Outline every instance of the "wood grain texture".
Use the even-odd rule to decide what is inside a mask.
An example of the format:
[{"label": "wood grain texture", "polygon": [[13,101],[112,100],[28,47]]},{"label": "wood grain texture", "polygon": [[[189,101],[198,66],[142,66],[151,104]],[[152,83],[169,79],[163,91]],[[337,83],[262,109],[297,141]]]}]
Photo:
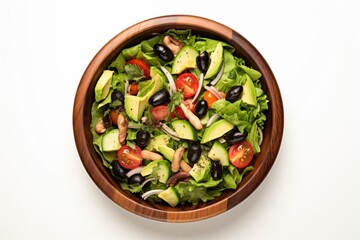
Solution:
[{"label": "wood grain texture", "polygon": [[[265,60],[253,45],[238,33],[220,23],[207,19],[195,16],[183,15],[169,15],[145,20],[126,29],[112,39],[97,53],[88,66],[81,79],[75,97],[73,109],[73,126],[74,136],[78,152],[85,169],[96,184],[106,195],[121,207],[140,216],[159,221],[174,222],[186,222],[197,221],[215,216],[224,212],[239,204],[253,192],[262,182],[270,170],[277,156],[282,141],[284,118],[282,101],[280,91],[273,73]],[[269,109],[266,113],[267,119],[264,130],[264,139],[261,147],[262,151],[256,158],[254,162],[254,170],[249,173],[235,191],[226,191],[218,198],[212,201],[194,206],[182,206],[174,208],[160,204],[151,204],[132,194],[121,189],[117,183],[102,164],[101,160],[93,148],[92,137],[90,130],[91,114],[91,106],[94,99],[94,87],[102,72],[120,52],[124,48],[134,45],[147,38],[153,33],[165,31],[172,28],[179,29],[192,29],[193,33],[227,42],[235,47],[237,55],[245,60],[247,64],[258,70],[262,73],[262,85],[269,98]]]}]

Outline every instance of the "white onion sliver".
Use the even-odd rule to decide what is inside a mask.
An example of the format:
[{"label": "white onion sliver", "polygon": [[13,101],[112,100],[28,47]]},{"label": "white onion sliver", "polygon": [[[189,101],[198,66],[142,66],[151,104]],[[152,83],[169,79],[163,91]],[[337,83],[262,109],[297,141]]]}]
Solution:
[{"label": "white onion sliver", "polygon": [[259,139],[258,145],[262,145],[261,144],[263,140],[263,134],[262,130],[258,127]]},{"label": "white onion sliver", "polygon": [[224,64],[225,66],[224,62],[223,62],[220,70],[216,77],[209,83],[214,86],[220,79],[223,74],[224,70]]},{"label": "white onion sliver", "polygon": [[133,169],[126,173],[127,178],[128,177],[131,177],[132,175],[140,173],[143,167],[144,166],[140,166],[138,167]]},{"label": "white onion sliver", "polygon": [[222,99],[222,98],[219,92],[212,86],[208,87],[210,86],[205,86],[204,88],[210,92],[218,99]]},{"label": "white onion sliver", "polygon": [[208,127],[213,123],[220,118],[220,115],[216,113],[217,114],[212,115],[209,119],[206,126]]},{"label": "white onion sliver", "polygon": [[164,191],[163,189],[153,189],[155,190],[150,190],[144,193],[144,195],[143,193],[141,197],[145,200],[150,196],[156,194],[158,194]]},{"label": "white onion sliver", "polygon": [[173,130],[165,124],[162,124],[162,127],[164,131],[173,136],[178,138],[178,134]]},{"label": "white onion sliver", "polygon": [[141,188],[147,183],[151,181],[155,180],[155,178],[148,178],[150,179],[146,179],[140,186]]},{"label": "white onion sliver", "polygon": [[173,93],[177,91],[176,90],[175,82],[172,75],[171,74],[165,67],[161,66],[160,67],[161,69],[167,78],[169,82],[169,84],[170,89],[169,93],[171,97]]},{"label": "white onion sliver", "polygon": [[194,103],[198,97],[201,91],[204,80],[204,74],[202,73],[201,72],[200,77],[199,86],[196,93],[191,102],[192,103]]}]

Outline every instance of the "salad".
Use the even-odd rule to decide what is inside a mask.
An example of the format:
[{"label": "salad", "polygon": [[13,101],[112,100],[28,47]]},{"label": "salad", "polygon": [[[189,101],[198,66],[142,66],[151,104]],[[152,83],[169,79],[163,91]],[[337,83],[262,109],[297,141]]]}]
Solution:
[{"label": "salad", "polygon": [[262,132],[266,118],[265,112],[268,108],[268,99],[260,84],[261,73],[245,64],[244,60],[234,55],[234,47],[225,42],[193,34],[190,30],[181,30],[171,29],[163,33],[156,34],[136,45],[122,50],[115,60],[103,71],[95,86],[95,100],[92,106],[91,130],[93,135],[93,144],[104,165],[118,182],[121,188],[139,196],[152,203],[162,203],[175,207],[179,205],[192,204],[213,200],[227,190],[236,189],[244,176],[253,169],[252,163],[261,150]]}]

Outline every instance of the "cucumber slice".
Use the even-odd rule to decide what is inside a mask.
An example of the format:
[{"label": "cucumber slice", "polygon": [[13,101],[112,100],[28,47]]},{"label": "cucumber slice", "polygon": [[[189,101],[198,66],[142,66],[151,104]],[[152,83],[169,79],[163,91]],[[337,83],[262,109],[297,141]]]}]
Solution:
[{"label": "cucumber slice", "polygon": [[226,149],[219,141],[215,141],[212,147],[208,153],[208,157],[213,160],[218,160],[222,166],[229,166],[229,162],[228,153]]},{"label": "cucumber slice", "polygon": [[170,177],[171,175],[171,169],[170,162],[166,160],[158,160],[154,161],[145,166],[141,171],[141,175],[143,176],[147,176],[151,174],[155,171],[156,174],[159,178],[159,182],[165,184]]},{"label": "cucumber slice", "polygon": [[102,151],[105,152],[117,151],[118,150],[121,148],[121,145],[118,138],[119,134],[119,130],[117,129],[113,129],[104,134],[104,135],[102,139]]},{"label": "cucumber slice", "polygon": [[176,120],[172,122],[171,123],[171,124],[175,131],[178,135],[179,138],[184,139],[190,140],[194,141],[197,140],[197,132],[193,126],[186,120]]}]

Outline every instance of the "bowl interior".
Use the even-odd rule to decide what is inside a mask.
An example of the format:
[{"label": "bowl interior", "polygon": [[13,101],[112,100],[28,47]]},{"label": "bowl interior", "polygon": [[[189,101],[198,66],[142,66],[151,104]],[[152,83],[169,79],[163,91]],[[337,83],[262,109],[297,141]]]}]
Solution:
[{"label": "bowl interior", "polygon": [[[195,16],[179,15],[159,17],[143,21],[124,30],[108,42],[95,56],[85,71],[79,85],[74,104],[73,122],[75,139],[79,154],[85,168],[93,180],[106,195],[119,205],[129,211],[144,217],[160,221],[177,222],[184,222],[195,221],[211,217],[226,211],[237,205],[253,192],[262,181],[270,170],[274,162],[280,146],[283,128],[283,110],[280,92],[273,73],[265,60],[252,44],[239,34],[226,26],[208,19]],[[114,60],[123,48],[133,46],[150,37],[155,33],[163,32],[171,28],[178,29],[191,29],[192,33],[226,42],[235,47],[236,55],[244,59],[247,65],[259,70],[262,74],[261,82],[264,90],[267,94],[269,101],[269,109],[266,113],[267,118],[263,132],[264,138],[261,147],[261,152],[254,161],[254,170],[247,174],[236,190],[224,192],[221,196],[214,200],[206,203],[201,203],[195,206],[182,206],[174,208],[159,204],[152,204],[122,189],[103,165],[92,144],[92,135],[90,130],[91,114],[91,106],[94,100],[94,87],[103,70]]]}]

